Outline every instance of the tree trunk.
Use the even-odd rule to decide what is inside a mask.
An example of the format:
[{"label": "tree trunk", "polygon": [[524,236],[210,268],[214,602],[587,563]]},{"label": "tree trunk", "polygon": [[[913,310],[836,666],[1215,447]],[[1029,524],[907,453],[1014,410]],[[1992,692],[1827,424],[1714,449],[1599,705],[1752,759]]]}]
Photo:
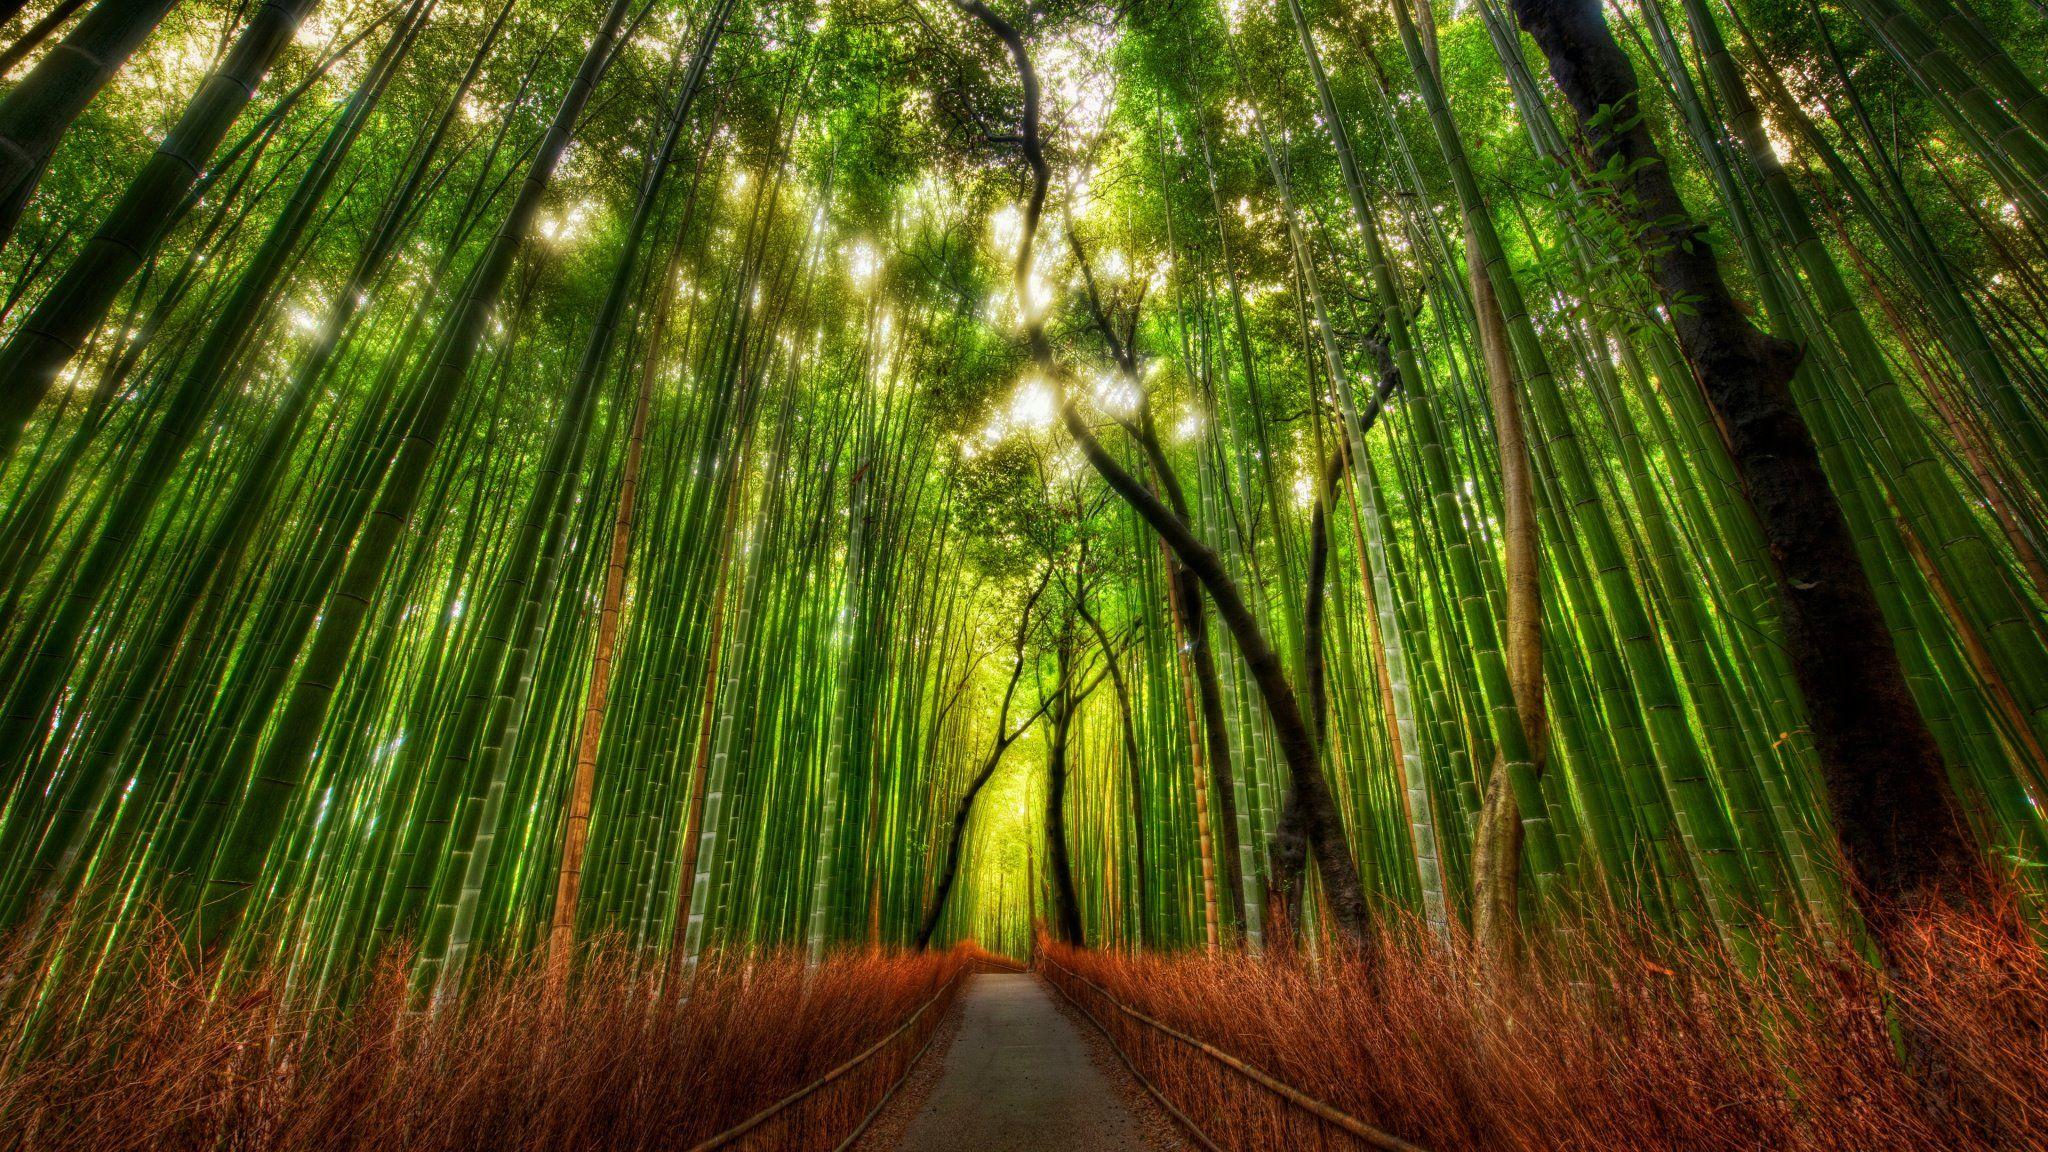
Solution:
[{"label": "tree trunk", "polygon": [[1015,693],[1026,667],[1025,652],[1032,615],[1051,578],[1052,570],[1048,568],[1024,605],[1013,640],[1013,668],[998,711],[996,726],[996,741],[989,754],[970,781],[955,810],[933,894],[920,925],[915,945],[921,950],[928,948],[958,875],[960,858],[974,802],[999,765],[1009,746],[1022,736],[1046,709],[1046,703],[1013,730],[1009,728],[1008,717]]},{"label": "tree trunk", "polygon": [[[1381,379],[1363,411],[1354,411],[1347,402],[1339,414],[1340,436],[1321,478],[1311,516],[1309,572],[1303,619],[1303,672],[1314,735],[1323,754],[1336,756],[1328,725],[1327,670],[1324,636],[1330,545],[1330,517],[1341,496],[1341,483],[1354,450],[1362,451],[1365,438],[1402,380],[1384,344],[1381,345]],[[1373,624],[1383,646],[1393,642],[1394,649],[1384,649],[1378,671],[1389,716],[1389,735],[1395,759],[1410,790],[1421,769],[1413,759],[1413,733],[1403,736],[1404,723],[1412,727],[1412,710],[1405,698],[1405,672],[1399,700],[1386,669],[1386,654],[1401,662],[1397,622],[1389,615],[1385,626]],[[1433,925],[1443,920],[1440,890],[1434,895],[1424,875],[1425,907]],[[1418,874],[1435,867],[1433,837],[1427,853],[1418,848]],[[1362,575],[1372,580],[1373,563],[1362,540],[1359,549]],[[1284,825],[1301,821],[1300,811],[1292,798],[1282,817]],[[1381,598],[1390,599],[1390,588],[1370,588],[1376,611]],[[1299,913],[1284,909],[1299,923]],[[1422,823],[1433,829],[1433,818]]]},{"label": "tree trunk", "polygon": [[1633,68],[1592,0],[1514,0],[1515,15],[1547,59],[1553,77],[1580,118],[1596,172],[1613,173],[1616,210],[1633,229],[1649,275],[1662,297],[1682,349],[1715,413],[1777,567],[1791,664],[1807,705],[1829,809],[1851,879],[1880,942],[1888,941],[1919,906],[1976,899],[1981,875],[1946,781],[1943,760],[1912,697],[1841,510],[1827,482],[1814,441],[1788,390],[1801,350],[1755,329],[1736,305],[1701,228],[1690,216],[1640,114]]},{"label": "tree trunk", "polygon": [[[1315,742],[1279,657],[1265,638],[1255,617],[1218,556],[1195,536],[1183,520],[1143,487],[1102,445],[1080,412],[1046,334],[1044,316],[1034,311],[1027,317],[1026,342],[1034,363],[1058,392],[1060,418],[1098,474],[1162,537],[1181,564],[1192,571],[1215,603],[1265,701],[1295,792],[1289,803],[1299,803],[1308,842],[1282,848],[1304,856],[1312,850],[1338,927],[1355,946],[1365,944],[1370,917],[1362,886],[1335,801],[1316,755]],[[979,0],[955,0],[957,6],[979,21],[1003,42],[1018,70],[1024,91],[1021,146],[1033,176],[1013,278],[1020,300],[1028,300],[1034,237],[1042,218],[1051,173],[1040,141],[1038,80],[1020,33]]]},{"label": "tree trunk", "polygon": [[1059,939],[1070,946],[1085,947],[1085,938],[1068,848],[1064,806],[1068,773],[1069,743],[1072,725],[1079,703],[1069,677],[1070,641],[1063,641],[1059,651],[1060,679],[1050,711],[1046,821],[1048,841],[1048,866],[1053,876],[1054,926]]}]

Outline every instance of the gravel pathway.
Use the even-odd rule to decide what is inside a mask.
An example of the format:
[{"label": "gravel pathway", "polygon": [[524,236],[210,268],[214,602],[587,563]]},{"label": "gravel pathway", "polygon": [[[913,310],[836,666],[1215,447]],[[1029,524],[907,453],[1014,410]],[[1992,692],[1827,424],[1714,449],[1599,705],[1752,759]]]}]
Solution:
[{"label": "gravel pathway", "polygon": [[1115,1058],[1096,1051],[1100,1038],[1086,1037],[1055,1004],[1054,995],[1032,975],[1001,973],[976,975],[960,996],[958,1032],[948,1047],[920,1110],[909,1121],[898,1146],[899,1152],[1032,1152],[1055,1149],[1071,1152],[1156,1151],[1178,1146],[1164,1133],[1160,1122],[1100,1065]]}]

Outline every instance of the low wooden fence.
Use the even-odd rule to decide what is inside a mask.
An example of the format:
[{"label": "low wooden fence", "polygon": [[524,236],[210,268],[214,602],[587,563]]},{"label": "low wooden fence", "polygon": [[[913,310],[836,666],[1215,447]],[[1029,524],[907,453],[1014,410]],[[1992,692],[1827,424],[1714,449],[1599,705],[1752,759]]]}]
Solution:
[{"label": "low wooden fence", "polygon": [[1426,1152],[1420,1146],[1398,1138],[1310,1096],[1222,1050],[1120,1002],[1103,987],[1046,956],[1040,956],[1040,972],[1052,986],[1104,1034],[1132,1074],[1201,1147],[1213,1152],[1229,1149],[1346,1150],[1365,1148],[1388,1152]]},{"label": "low wooden fence", "polygon": [[963,979],[977,970],[1012,970],[1003,965],[979,959],[964,964],[944,985],[891,1032],[850,1060],[739,1124],[695,1146],[690,1152],[755,1149],[794,1152],[833,1150],[844,1152],[856,1143],[896,1093],[930,1045]]}]

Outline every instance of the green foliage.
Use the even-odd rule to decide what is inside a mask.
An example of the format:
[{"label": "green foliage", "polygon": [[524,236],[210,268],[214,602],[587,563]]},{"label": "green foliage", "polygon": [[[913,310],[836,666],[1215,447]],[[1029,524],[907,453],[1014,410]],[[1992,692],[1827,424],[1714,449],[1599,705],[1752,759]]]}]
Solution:
[{"label": "green foliage", "polygon": [[[327,0],[299,29],[200,181],[37,409],[0,474],[0,694],[25,739],[0,755],[5,914],[81,968],[154,901],[190,918],[269,751],[303,740],[306,766],[253,855],[236,953],[283,961],[309,992],[344,991],[377,947],[430,929],[426,892],[467,892],[470,948],[516,952],[545,937],[632,409],[643,371],[655,381],[578,917],[655,955],[681,947],[694,899],[710,942],[792,943],[822,916],[830,941],[906,942],[923,919],[954,804],[990,748],[1026,598],[1047,580],[1025,641],[1013,722],[1058,690],[1059,652],[1103,675],[1102,626],[1125,682],[1088,695],[1071,731],[1068,827],[1089,939],[1193,947],[1206,939],[1203,867],[1225,849],[1216,787],[1161,545],[1080,459],[1024,349],[1009,269],[1021,231],[1020,90],[1010,59],[950,6],[856,1],[736,5],[636,245],[629,221],[710,4],[654,0],[602,76],[516,252],[440,428],[421,419],[460,310],[599,18],[588,6],[519,2],[486,48],[498,3],[438,0],[287,251],[130,532],[108,510],[171,424],[171,403],[388,34],[376,3]],[[1797,390],[1979,842],[2033,893],[2047,833],[2048,662],[2039,637],[2048,543],[2048,245],[1999,172],[2025,165],[2023,106],[1991,100],[2016,131],[1999,142],[1949,114],[1960,95],[1895,55],[1859,9],[1781,0],[1696,5],[1728,43],[1634,6],[1609,13],[1644,85],[1640,101],[1595,117],[1595,132],[1647,124],[1665,157],[1591,169],[1535,54],[1492,0],[1430,12],[1444,107],[1433,114],[1390,10],[1306,4],[1358,197],[1287,9],[1251,3],[1106,5],[1075,0],[1015,12],[1039,69],[1054,187],[1035,250],[1053,342],[1083,417],[1148,484],[1166,483],[1133,436],[1148,415],[1200,538],[1219,555],[1299,685],[1313,512],[1345,399],[1371,395],[1383,340],[1413,360],[1328,515],[1327,765],[1365,881],[1382,910],[1421,909],[1430,884],[1462,915],[1480,783],[1499,746],[1502,500],[1463,231],[1484,217],[1494,274],[1526,301],[1512,354],[1535,448],[1552,737],[1536,796],[1560,853],[1538,916],[1609,895],[1702,936],[1744,918],[1714,895],[1745,884],[1781,925],[1831,930],[1844,922],[1809,739],[1767,590],[1772,569],[1662,308],[1644,277],[1631,181],[1666,162],[1700,230],[1653,220],[1661,243],[1712,246],[1760,324],[1809,348]],[[0,264],[0,341],[11,341],[175,120],[250,6],[182,3],[68,131]],[[942,933],[1020,949],[1046,898],[1042,723],[1013,748],[982,798]],[[1251,890],[1269,879],[1288,771],[1237,647],[1213,625]],[[362,590],[341,585],[406,444],[424,461],[386,564]],[[2021,74],[2043,75],[2040,12],[2017,0],[1977,11]],[[1775,164],[1743,151],[1711,53],[1725,50],[1765,116]],[[332,606],[359,594],[366,623],[328,670],[306,657]],[[1382,619],[1398,623],[1417,755],[1402,759]],[[1433,799],[1440,843],[1416,844],[1413,796]],[[323,694],[311,730],[287,731],[286,701]],[[1089,285],[1138,372],[1120,371]],[[617,329],[593,345],[592,325],[621,291]],[[591,402],[570,403],[589,347]],[[39,705],[31,657],[57,672]],[[1967,77],[1986,63],[1941,40]]]}]

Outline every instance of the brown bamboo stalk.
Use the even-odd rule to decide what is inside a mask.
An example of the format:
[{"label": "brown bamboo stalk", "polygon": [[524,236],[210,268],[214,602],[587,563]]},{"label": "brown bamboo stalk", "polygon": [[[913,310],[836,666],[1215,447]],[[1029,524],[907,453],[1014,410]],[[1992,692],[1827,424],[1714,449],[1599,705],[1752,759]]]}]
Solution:
[{"label": "brown bamboo stalk", "polygon": [[597,644],[587,690],[575,765],[568,797],[563,846],[547,958],[548,987],[558,997],[565,991],[574,933],[597,765],[614,661],[618,628],[633,531],[648,408],[660,365],[662,340],[674,296],[674,267],[662,282],[640,376],[616,511],[599,615]]}]

